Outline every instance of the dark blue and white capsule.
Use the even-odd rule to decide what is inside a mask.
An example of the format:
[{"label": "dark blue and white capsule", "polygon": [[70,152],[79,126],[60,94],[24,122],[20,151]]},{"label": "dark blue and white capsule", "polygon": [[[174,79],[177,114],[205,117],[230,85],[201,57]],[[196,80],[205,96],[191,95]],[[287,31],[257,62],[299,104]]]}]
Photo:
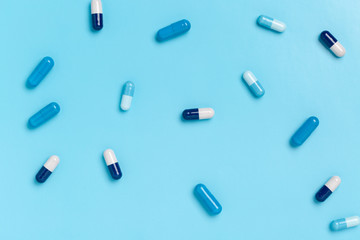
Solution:
[{"label": "dark blue and white capsule", "polygon": [[322,202],[323,202],[337,189],[341,182],[341,178],[337,176],[333,176],[316,194],[315,197],[317,201]]},{"label": "dark blue and white capsule", "polygon": [[332,231],[337,231],[346,229],[358,226],[360,225],[360,217],[358,216],[352,216],[354,217],[343,218],[335,220],[331,222],[330,227]]},{"label": "dark blue and white capsule", "polygon": [[320,38],[323,43],[326,47],[330,49],[330,50],[334,55],[338,57],[342,57],[345,55],[346,51],[344,47],[342,46],[340,42],[338,42],[336,38],[328,31],[324,31],[320,34]]},{"label": "dark blue and white capsule", "polygon": [[109,170],[111,175],[113,179],[117,180],[121,178],[122,177],[122,173],[117,159],[113,150],[111,149],[106,149],[103,154],[104,158]]},{"label": "dark blue and white capsule", "polygon": [[102,4],[101,0],[92,0],[91,5],[92,24],[94,30],[101,30],[103,27],[103,15]]},{"label": "dark blue and white capsule", "polygon": [[201,203],[206,210],[207,210],[210,215],[215,215],[219,214],[222,210],[222,206],[220,204],[210,191],[207,188],[204,184],[199,184],[195,186],[194,193],[197,198]]},{"label": "dark blue and white capsule", "polygon": [[282,32],[285,31],[286,27],[286,24],[280,21],[264,15],[262,15],[258,17],[257,22],[260,26],[273,30],[278,32]]},{"label": "dark blue and white capsule", "polygon": [[319,119],[313,116],[309,118],[305,121],[305,122],[295,133],[292,137],[290,141],[291,145],[295,147],[297,147],[303,144],[318,126],[319,124]]},{"label": "dark blue and white capsule", "polygon": [[253,95],[258,98],[263,96],[265,92],[264,88],[262,86],[255,76],[251,71],[246,71],[243,75],[243,79],[244,79]]},{"label": "dark blue and white capsule", "polygon": [[60,161],[59,157],[55,155],[52,155],[47,161],[38,172],[36,176],[36,180],[40,183],[44,183],[56,168]]},{"label": "dark blue and white capsule", "polygon": [[191,27],[191,25],[189,21],[185,19],[183,19],[159,30],[157,33],[156,38],[159,42],[165,41],[178,36],[185,33],[189,31]]},{"label": "dark blue and white capsule", "polygon": [[60,106],[56,102],[52,102],[43,108],[29,119],[28,124],[30,128],[36,128],[43,124],[55,116],[60,112]]},{"label": "dark blue and white capsule", "polygon": [[182,115],[185,120],[197,120],[210,119],[214,116],[215,112],[214,111],[212,108],[195,108],[193,109],[187,109],[183,111]]},{"label": "dark blue and white capsule", "polygon": [[51,70],[53,68],[54,64],[54,60],[50,57],[46,56],[48,57],[44,57],[36,67],[28,78],[26,83],[29,88],[34,88],[39,85],[39,84],[46,76]]}]

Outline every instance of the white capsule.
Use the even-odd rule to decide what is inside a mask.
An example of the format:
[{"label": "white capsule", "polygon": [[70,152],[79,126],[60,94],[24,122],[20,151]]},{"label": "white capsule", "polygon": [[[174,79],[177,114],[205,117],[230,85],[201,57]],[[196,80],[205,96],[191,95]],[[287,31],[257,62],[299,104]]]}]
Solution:
[{"label": "white capsule", "polygon": [[48,169],[49,171],[53,172],[59,163],[60,161],[59,157],[55,155],[54,155],[50,157],[44,165],[44,167]]},{"label": "white capsule", "polygon": [[333,192],[337,189],[341,182],[341,178],[338,176],[334,176],[324,185]]}]

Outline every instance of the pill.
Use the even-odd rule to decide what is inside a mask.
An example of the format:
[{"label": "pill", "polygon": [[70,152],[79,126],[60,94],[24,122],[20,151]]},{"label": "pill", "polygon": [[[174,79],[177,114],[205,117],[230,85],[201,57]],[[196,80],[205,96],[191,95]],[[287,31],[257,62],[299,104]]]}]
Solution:
[{"label": "pill", "polygon": [[218,214],[222,211],[222,207],[215,197],[212,194],[207,188],[206,186],[202,184],[197,184],[194,190],[194,193],[197,198],[201,203],[206,210],[207,210],[209,214],[213,215],[217,215]]},{"label": "pill", "polygon": [[323,202],[337,189],[341,182],[341,181],[340,177],[336,176],[332,176],[325,185],[321,187],[321,189],[317,192],[315,196],[317,201],[322,202]]},{"label": "pill", "polygon": [[329,31],[324,31],[320,34],[320,38],[325,46],[330,49],[330,50],[334,55],[338,57],[342,57],[345,55],[346,51],[345,49]]},{"label": "pill", "polygon": [[102,4],[101,0],[92,0],[91,5],[92,24],[92,25],[95,30],[101,30],[103,27],[103,15]]},{"label": "pill", "polygon": [[305,121],[305,122],[295,133],[292,137],[291,140],[291,145],[295,147],[302,145],[312,133],[318,126],[319,124],[319,119],[313,116],[309,118]]},{"label": "pill", "polygon": [[187,109],[183,111],[182,115],[185,120],[195,120],[210,119],[213,117],[215,112],[214,111],[212,108],[196,108],[194,109]]},{"label": "pill", "polygon": [[130,109],[135,89],[135,84],[130,81],[129,81],[125,83],[123,88],[123,92],[121,100],[121,104],[120,108],[124,111],[126,111]]},{"label": "pill", "polygon": [[109,170],[111,175],[113,179],[117,180],[121,178],[122,177],[122,173],[117,159],[113,150],[109,149],[106,149],[103,154],[104,158]]},{"label": "pill", "polygon": [[190,22],[188,20],[184,19],[183,19],[168,26],[161,29],[157,32],[157,37],[156,35],[157,40],[161,42],[180,35],[185,33],[190,30],[191,26]]},{"label": "pill", "polygon": [[247,71],[243,74],[243,78],[247,84],[250,90],[254,96],[259,97],[263,96],[265,92],[264,88],[262,86],[255,76],[251,71]]},{"label": "pill", "polygon": [[35,128],[41,125],[55,116],[60,112],[60,107],[56,102],[52,102],[43,108],[35,114],[29,119],[28,123],[31,128]]},{"label": "pill", "polygon": [[40,183],[44,183],[56,168],[60,161],[59,157],[55,155],[52,155],[41,168],[38,172],[36,176],[36,180]]},{"label": "pill", "polygon": [[39,85],[39,83],[43,80],[53,67],[54,65],[54,61],[50,56],[49,58],[48,56],[43,58],[30,75],[27,80],[27,86],[31,88],[34,88]]},{"label": "pill", "polygon": [[284,23],[280,21],[267,16],[261,15],[260,15],[257,20],[257,21],[259,25],[269,29],[271,29],[278,32],[282,32],[285,31],[286,27],[285,23]]},{"label": "pill", "polygon": [[330,226],[331,230],[336,231],[342,230],[360,225],[360,217],[358,216],[354,216],[352,217],[344,218],[335,220],[331,222]]}]

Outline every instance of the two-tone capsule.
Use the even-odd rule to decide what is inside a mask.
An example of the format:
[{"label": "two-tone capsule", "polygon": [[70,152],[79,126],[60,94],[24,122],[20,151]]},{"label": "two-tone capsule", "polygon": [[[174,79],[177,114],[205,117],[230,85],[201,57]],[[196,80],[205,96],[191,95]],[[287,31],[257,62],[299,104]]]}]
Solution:
[{"label": "two-tone capsule", "polygon": [[48,56],[43,58],[30,75],[27,80],[26,85],[30,88],[34,88],[39,85],[39,84],[46,76],[51,70],[53,68],[54,64],[54,60],[50,57],[49,58]]},{"label": "two-tone capsule", "polygon": [[250,90],[255,97],[261,97],[264,95],[265,91],[264,89],[253,73],[251,71],[247,71],[243,74],[243,78],[247,84]]},{"label": "two-tone capsule", "polygon": [[335,220],[331,222],[330,227],[332,231],[337,231],[346,229],[358,226],[360,225],[360,217],[358,216],[352,216],[354,217],[343,218]]},{"label": "two-tone capsule", "polygon": [[340,185],[341,181],[340,177],[336,176],[333,176],[323,187],[317,192],[315,196],[316,200],[320,202],[324,202],[338,187]]},{"label": "two-tone capsule", "polygon": [[103,27],[103,15],[102,4],[101,0],[92,0],[91,5],[92,24],[94,30],[101,30]]},{"label": "two-tone capsule", "polygon": [[185,33],[189,31],[191,27],[191,25],[189,21],[185,19],[183,19],[159,30],[157,33],[156,37],[157,41],[162,42],[180,35]]},{"label": "two-tone capsule", "polygon": [[36,180],[40,183],[44,183],[56,168],[60,161],[59,157],[55,155],[52,155],[41,168],[36,175]]},{"label": "two-tone capsule", "polygon": [[297,147],[303,144],[317,127],[318,127],[319,123],[319,119],[313,116],[309,118],[305,121],[305,122],[295,133],[292,137],[290,141],[290,143],[293,147]]},{"label": "two-tone capsule", "polygon": [[60,111],[60,107],[57,102],[52,102],[43,108],[35,114],[28,120],[28,124],[30,128],[34,128],[38,127],[52,118],[57,115]]},{"label": "two-tone capsule", "polygon": [[278,32],[284,32],[286,28],[286,24],[280,21],[267,16],[261,15],[260,15],[257,20],[257,23],[261,26],[266,28],[271,29]]},{"label": "two-tone capsule", "polygon": [[113,150],[112,149],[108,149],[104,151],[103,156],[107,165],[111,175],[113,179],[117,180],[121,178],[122,177],[122,173],[117,159]]},{"label": "two-tone capsule", "polygon": [[345,55],[346,51],[344,47],[342,46],[340,42],[338,42],[336,38],[328,31],[324,31],[320,34],[320,38],[322,42],[326,47],[330,49],[330,50],[334,55],[338,57],[342,57]]},{"label": "two-tone capsule", "polygon": [[207,210],[209,214],[213,215],[217,215],[218,214],[222,211],[222,207],[215,197],[212,194],[207,188],[204,184],[199,184],[195,186],[194,193],[197,198],[201,203],[206,210]]},{"label": "two-tone capsule", "polygon": [[187,109],[183,111],[182,115],[185,120],[196,120],[211,119],[214,115],[215,111],[211,108],[196,108],[194,109]]},{"label": "two-tone capsule", "polygon": [[134,95],[135,87],[134,83],[133,83],[130,81],[129,81],[124,84],[123,91],[122,95],[120,108],[124,111],[126,111],[130,109],[132,101]]}]

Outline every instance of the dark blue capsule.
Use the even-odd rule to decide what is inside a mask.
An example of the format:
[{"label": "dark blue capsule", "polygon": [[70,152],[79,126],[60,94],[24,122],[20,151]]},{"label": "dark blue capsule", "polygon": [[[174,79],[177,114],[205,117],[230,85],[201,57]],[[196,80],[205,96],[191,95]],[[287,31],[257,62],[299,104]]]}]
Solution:
[{"label": "dark blue capsule", "polygon": [[103,27],[103,16],[102,5],[101,0],[92,0],[91,5],[92,23],[93,29],[97,30],[101,30]]},{"label": "dark blue capsule", "polygon": [[121,178],[122,177],[122,173],[119,165],[118,162],[113,164],[112,164],[108,166],[108,168],[113,179],[117,180]]},{"label": "dark blue capsule", "polygon": [[292,137],[290,142],[292,146],[296,147],[302,145],[312,133],[318,126],[319,124],[319,119],[313,116],[309,118],[305,121],[305,122],[295,133]]},{"label": "dark blue capsule", "polygon": [[36,175],[36,180],[40,183],[44,183],[56,168],[60,161],[59,157],[55,155],[52,155],[47,161],[38,172]]},{"label": "dark blue capsule", "polygon": [[36,176],[36,180],[40,183],[44,183],[48,178],[51,174],[52,172],[48,170],[48,169],[43,166],[42,167],[39,171]]},{"label": "dark blue capsule", "polygon": [[337,41],[337,39],[328,31],[323,31],[320,35],[320,37],[324,44],[329,48],[331,48]]},{"label": "dark blue capsule", "polygon": [[191,26],[190,22],[188,20],[184,19],[183,19],[159,30],[157,33],[156,39],[160,42],[165,41],[185,33],[190,30]]},{"label": "dark blue capsule", "polygon": [[317,201],[322,202],[324,202],[332,193],[332,192],[328,187],[324,185],[316,194],[315,196]]},{"label": "dark blue capsule", "polygon": [[31,117],[28,122],[30,128],[35,128],[41,125],[55,116],[60,112],[60,107],[56,102],[52,102],[43,108],[38,112]]}]

